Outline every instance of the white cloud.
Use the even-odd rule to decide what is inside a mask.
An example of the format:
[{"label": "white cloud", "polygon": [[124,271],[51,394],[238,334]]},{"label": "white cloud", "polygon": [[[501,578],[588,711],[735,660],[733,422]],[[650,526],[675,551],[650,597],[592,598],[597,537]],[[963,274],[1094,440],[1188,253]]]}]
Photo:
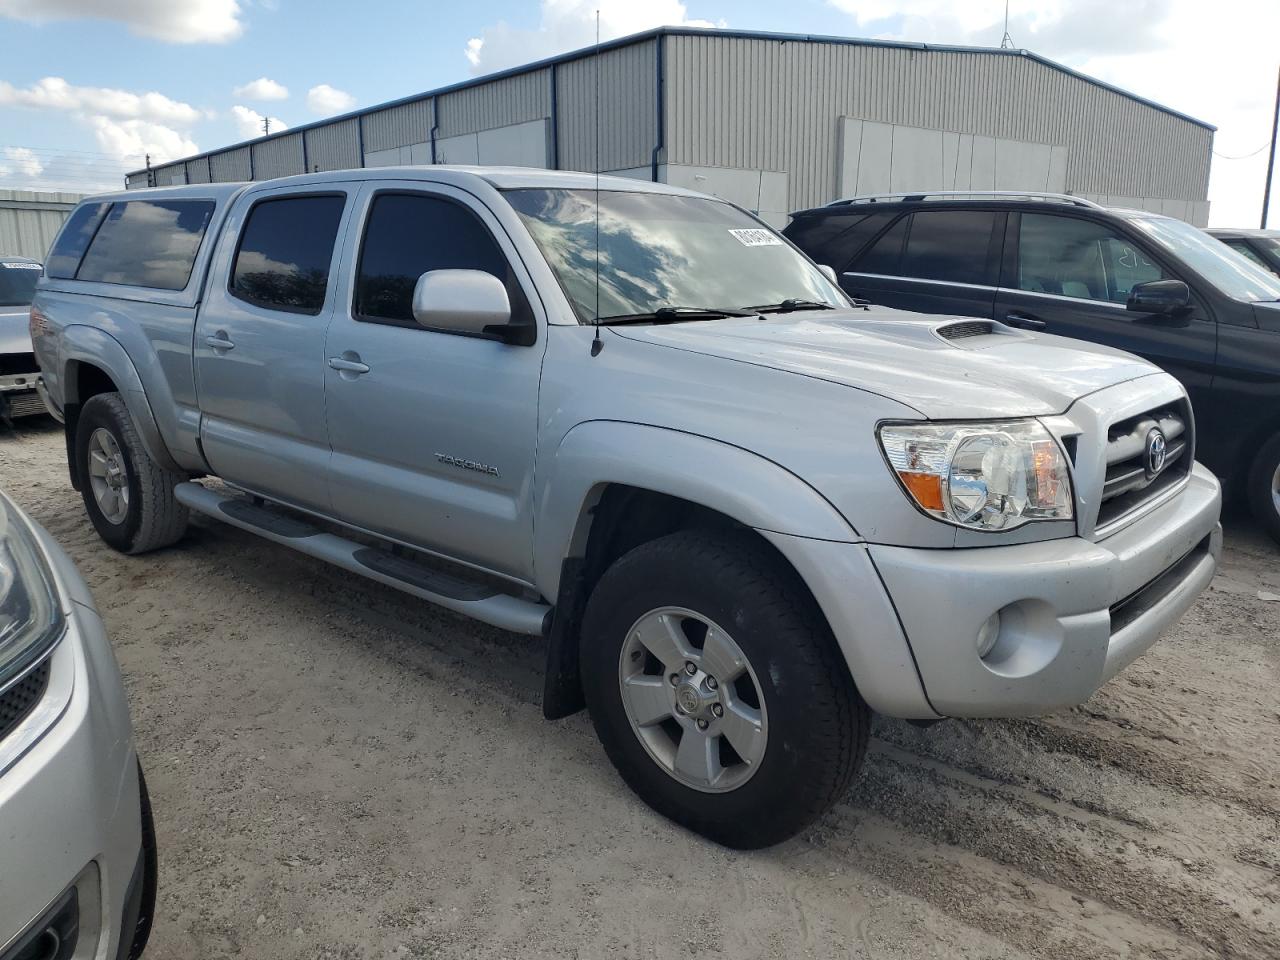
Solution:
[{"label": "white cloud", "polygon": [[104,19],[122,23],[136,34],[174,43],[224,42],[237,38],[243,31],[240,0],[113,0],[109,3],[102,0],[0,0],[0,16],[36,23],[75,19]]},{"label": "white cloud", "polygon": [[[242,105],[236,105],[231,108],[231,115],[236,124],[239,135],[245,139],[250,139],[264,135],[264,114]],[[274,133],[288,129],[288,125],[280,119],[274,116],[269,118],[269,124],[270,132]]]},{"label": "white cloud", "polygon": [[[1012,11],[1008,28],[1016,47],[1029,49],[1097,78],[1217,126],[1214,153],[1229,156],[1246,155],[1268,140],[1276,79],[1275,37],[1280,36],[1280,5],[1273,0],[1241,0],[1209,14],[1203,0],[1134,0],[1120,5],[1108,0],[1042,0],[1031,13]],[[1003,32],[1004,3],[999,0],[970,0],[963,4],[939,0],[827,0],[850,16],[850,34],[928,42],[998,45]],[[1209,190],[1211,224],[1257,226],[1267,161],[1265,150],[1243,160],[1213,157]],[[1280,222],[1280,188],[1273,187],[1272,226]]]},{"label": "white cloud", "polygon": [[26,88],[19,88],[0,80],[0,106],[23,106],[37,109],[99,114],[122,119],[139,119],[165,124],[189,125],[200,119],[200,111],[189,104],[175,100],[156,92],[135,93],[119,89],[75,86],[58,77],[46,77]]},{"label": "white cloud", "polygon": [[118,120],[100,114],[86,118],[101,149],[108,154],[118,157],[140,158],[149,154],[153,165],[198,153],[200,148],[188,135],[165,125],[139,119]]},{"label": "white cloud", "polygon": [[322,116],[328,116],[345,112],[351,110],[356,102],[354,97],[350,94],[326,84],[320,84],[309,89],[307,96],[307,105],[312,112]]},{"label": "white cloud", "polygon": [[724,21],[716,22],[687,18],[687,6],[678,0],[653,0],[647,3],[636,3],[632,0],[542,0],[540,25],[533,29],[516,28],[503,21],[483,29],[479,36],[468,39],[464,52],[474,74],[491,72],[590,45],[596,40],[596,10],[600,15],[600,40],[607,40],[659,26],[672,25],[707,27],[724,26]]},{"label": "white cloud", "polygon": [[23,147],[5,147],[0,153],[0,177],[10,178],[15,177],[36,178],[44,171],[44,164],[31,149]]},{"label": "white cloud", "polygon": [[288,88],[264,76],[238,87],[233,90],[233,95],[238,98],[259,101],[272,101],[288,99],[289,93]]}]

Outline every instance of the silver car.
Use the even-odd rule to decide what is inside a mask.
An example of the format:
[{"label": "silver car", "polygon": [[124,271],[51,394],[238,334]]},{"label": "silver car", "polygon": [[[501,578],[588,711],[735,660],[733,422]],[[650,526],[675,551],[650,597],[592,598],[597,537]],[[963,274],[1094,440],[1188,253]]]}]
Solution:
[{"label": "silver car", "polygon": [[29,312],[37,281],[42,273],[42,264],[29,258],[0,256],[0,421],[8,422],[11,418],[44,413],[46,408],[36,390],[40,379],[29,333]]},{"label": "silver car", "polygon": [[118,667],[86,584],[56,542],[0,492],[0,960],[123,960],[140,956],[150,930],[156,891],[156,862],[153,824]]}]

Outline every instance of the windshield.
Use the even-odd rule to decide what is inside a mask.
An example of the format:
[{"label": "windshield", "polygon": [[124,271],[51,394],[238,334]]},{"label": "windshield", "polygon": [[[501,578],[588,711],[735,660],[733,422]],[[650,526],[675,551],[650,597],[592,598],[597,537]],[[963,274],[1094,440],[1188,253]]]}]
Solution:
[{"label": "windshield", "polygon": [[[517,189],[506,193],[556,274],[581,321],[648,314],[663,308],[686,307],[733,310],[799,300],[840,307],[849,306],[844,294],[813,265],[774,232],[731,205],[711,199],[639,192],[551,189]],[[599,290],[596,281],[596,202],[599,196]]]},{"label": "windshield", "polygon": [[1184,261],[1227,296],[1247,302],[1280,300],[1280,278],[1237,254],[1219,240],[1182,221],[1168,218],[1141,218],[1133,219],[1133,224],[1168,252]]},{"label": "windshield", "polygon": [[0,262],[0,306],[22,306],[29,305],[33,299],[37,281],[43,271],[39,264],[26,262]]}]

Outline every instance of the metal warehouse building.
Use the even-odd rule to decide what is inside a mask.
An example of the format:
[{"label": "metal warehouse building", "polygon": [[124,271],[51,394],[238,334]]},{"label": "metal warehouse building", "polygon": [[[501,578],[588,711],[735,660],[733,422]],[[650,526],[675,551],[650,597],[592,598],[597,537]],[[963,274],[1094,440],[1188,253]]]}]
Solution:
[{"label": "metal warehouse building", "polygon": [[1025,50],[946,46],[706,29],[662,28],[531,64],[131,174],[127,186],[263,179],[311,171],[400,164],[511,164],[591,171],[596,168],[598,96],[599,170],[690,187],[731,199],[780,227],[790,211],[843,197],[887,191],[992,189],[1067,192],[1108,204],[1151,209],[1204,225],[1214,127],[1068,69]]}]

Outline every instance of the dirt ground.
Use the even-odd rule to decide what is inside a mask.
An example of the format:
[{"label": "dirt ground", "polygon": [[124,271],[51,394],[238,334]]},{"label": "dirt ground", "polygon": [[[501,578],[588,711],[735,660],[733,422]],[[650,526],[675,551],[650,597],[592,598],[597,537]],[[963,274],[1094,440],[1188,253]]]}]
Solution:
[{"label": "dirt ground", "polygon": [[176,548],[134,559],[115,554],[96,538],[67,479],[61,433],[49,420],[0,436],[0,484],[66,547],[93,589],[123,669],[158,821],[162,876],[149,958],[654,958],[1101,958],[1280,957],[1280,567],[1280,552],[1242,517],[1229,520],[1224,564],[1212,587],[1174,632],[1082,707],[1033,721],[947,722],[927,730],[877,719],[870,755],[854,791],[808,835],[767,851],[741,855],[664,822],[630,794],[609,765],[584,714],[553,724],[540,718],[540,644],[483,627],[224,526],[198,520]]}]

